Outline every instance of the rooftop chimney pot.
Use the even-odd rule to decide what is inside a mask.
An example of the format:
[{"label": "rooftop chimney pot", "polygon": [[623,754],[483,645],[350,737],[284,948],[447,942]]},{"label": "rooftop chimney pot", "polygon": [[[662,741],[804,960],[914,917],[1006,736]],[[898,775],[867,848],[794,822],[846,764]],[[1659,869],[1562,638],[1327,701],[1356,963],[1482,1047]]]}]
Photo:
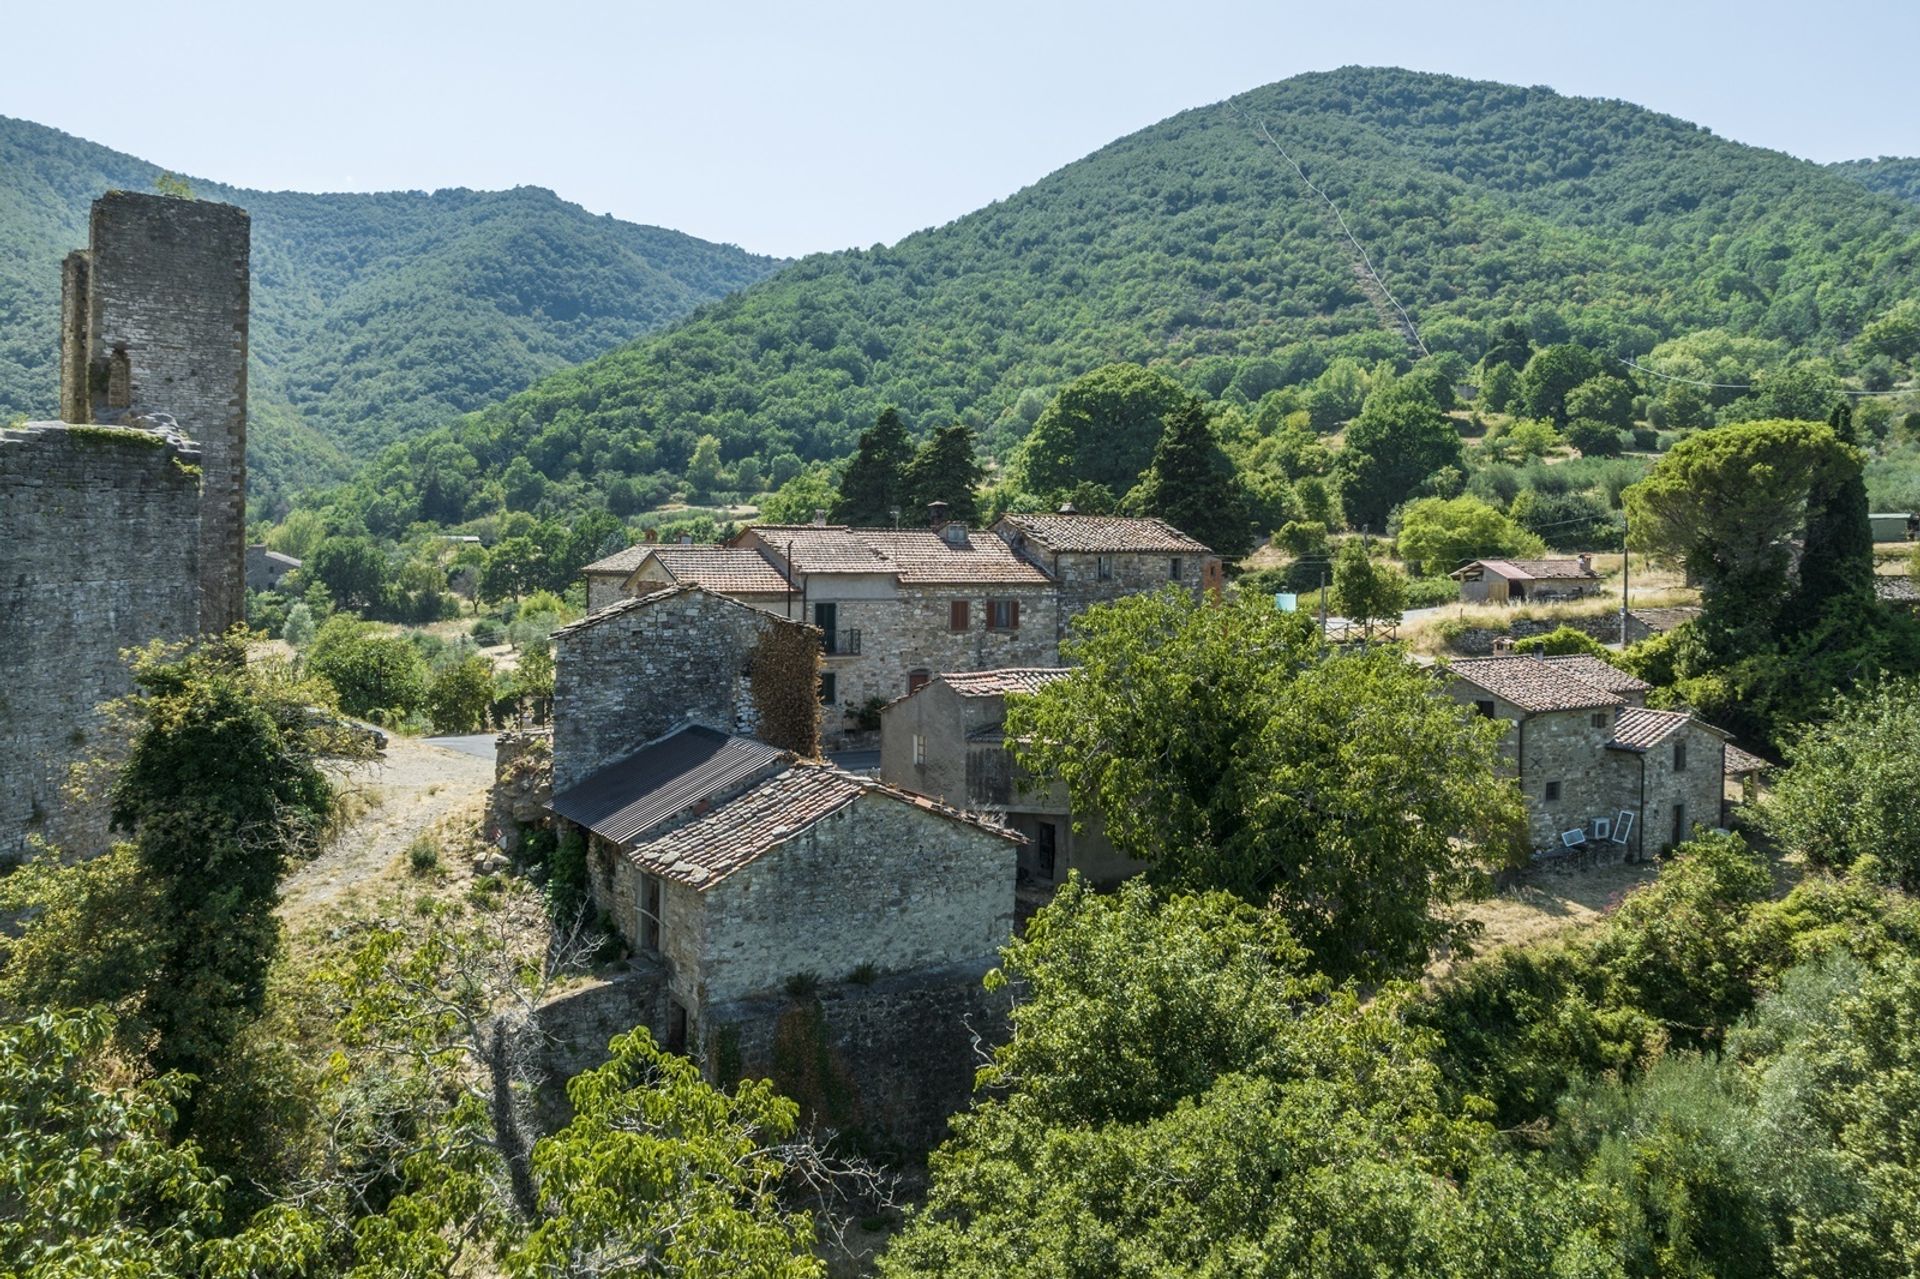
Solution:
[{"label": "rooftop chimney pot", "polygon": [[819,527],[825,527],[827,520],[827,511],[823,508],[815,508],[813,516],[813,525]]},{"label": "rooftop chimney pot", "polygon": [[948,524],[950,508],[949,504],[943,501],[936,500],[928,504],[928,515],[930,525],[937,530]]},{"label": "rooftop chimney pot", "polygon": [[656,528],[648,528],[644,530],[643,539],[646,544],[656,544],[659,540],[659,530]]}]

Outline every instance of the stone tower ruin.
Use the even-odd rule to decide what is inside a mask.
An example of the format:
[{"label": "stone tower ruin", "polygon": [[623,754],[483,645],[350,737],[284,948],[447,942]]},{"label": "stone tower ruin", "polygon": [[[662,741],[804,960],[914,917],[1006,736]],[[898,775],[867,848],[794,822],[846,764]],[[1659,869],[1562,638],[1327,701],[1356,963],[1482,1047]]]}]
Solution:
[{"label": "stone tower ruin", "polygon": [[220,203],[118,191],[97,198],[91,209],[90,247],[70,253],[64,264],[61,324],[61,416],[71,424],[113,424],[164,413],[198,446],[203,471],[199,553],[201,630],[220,632],[244,619],[245,476],[249,304],[250,217],[242,208]]},{"label": "stone tower ruin", "polygon": [[60,411],[65,420],[0,431],[0,760],[0,862],[26,852],[37,838],[79,857],[107,848],[107,803],[97,790],[74,792],[70,766],[110,747],[98,708],[132,687],[122,650],[226,628],[244,618],[244,502],[247,383],[249,220],[244,210],[220,204],[119,192],[94,202],[89,246],[65,260],[61,337]]}]

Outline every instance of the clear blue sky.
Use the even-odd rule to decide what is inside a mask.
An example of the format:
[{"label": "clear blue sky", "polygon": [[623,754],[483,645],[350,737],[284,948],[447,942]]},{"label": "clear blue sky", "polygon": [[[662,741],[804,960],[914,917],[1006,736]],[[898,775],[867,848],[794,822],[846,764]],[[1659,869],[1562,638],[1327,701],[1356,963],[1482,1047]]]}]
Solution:
[{"label": "clear blue sky", "polygon": [[1395,65],[1627,99],[1701,123],[1725,136],[1818,160],[1920,152],[1920,99],[1911,72],[1920,41],[1918,0],[1631,0],[1575,5],[1558,0],[1280,0],[1063,3],[964,0],[876,3],[655,4],[613,0],[229,2],[9,0],[0,19],[0,113],[38,121],[193,175],[254,188],[325,190],[543,185],[591,209],[784,255],[892,240],[1007,195],[1110,140],[1176,112],[1301,72],[1350,64]]}]

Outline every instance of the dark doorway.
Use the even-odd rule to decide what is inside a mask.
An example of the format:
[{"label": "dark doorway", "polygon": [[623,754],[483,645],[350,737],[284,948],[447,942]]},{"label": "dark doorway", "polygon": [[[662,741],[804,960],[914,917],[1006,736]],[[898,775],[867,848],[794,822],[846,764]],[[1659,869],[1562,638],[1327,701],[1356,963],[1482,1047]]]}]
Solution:
[{"label": "dark doorway", "polygon": [[1050,822],[1038,822],[1036,828],[1034,851],[1037,876],[1048,883],[1056,880],[1057,826]]},{"label": "dark doorway", "polygon": [[1677,845],[1685,841],[1688,834],[1688,828],[1686,806],[1683,802],[1674,805],[1673,814],[1672,843]]},{"label": "dark doorway", "polygon": [[643,949],[650,952],[659,952],[660,946],[661,881],[652,875],[645,875],[643,881],[643,897],[641,909],[641,941]]},{"label": "dark doorway", "polygon": [[688,1012],[677,1000],[670,1000],[666,1044],[668,1050],[677,1053],[685,1053],[688,1039]]},{"label": "dark doorway", "polygon": [[815,624],[822,631],[823,653],[830,655],[837,653],[837,604],[830,602],[816,602],[813,606],[813,619]]}]

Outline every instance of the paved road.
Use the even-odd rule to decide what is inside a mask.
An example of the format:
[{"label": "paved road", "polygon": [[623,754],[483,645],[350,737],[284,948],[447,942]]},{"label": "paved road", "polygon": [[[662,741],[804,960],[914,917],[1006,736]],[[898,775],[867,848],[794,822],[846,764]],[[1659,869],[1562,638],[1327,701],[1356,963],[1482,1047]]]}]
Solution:
[{"label": "paved road", "polygon": [[495,734],[474,734],[457,736],[430,737],[423,739],[426,744],[490,760],[495,759]]}]

